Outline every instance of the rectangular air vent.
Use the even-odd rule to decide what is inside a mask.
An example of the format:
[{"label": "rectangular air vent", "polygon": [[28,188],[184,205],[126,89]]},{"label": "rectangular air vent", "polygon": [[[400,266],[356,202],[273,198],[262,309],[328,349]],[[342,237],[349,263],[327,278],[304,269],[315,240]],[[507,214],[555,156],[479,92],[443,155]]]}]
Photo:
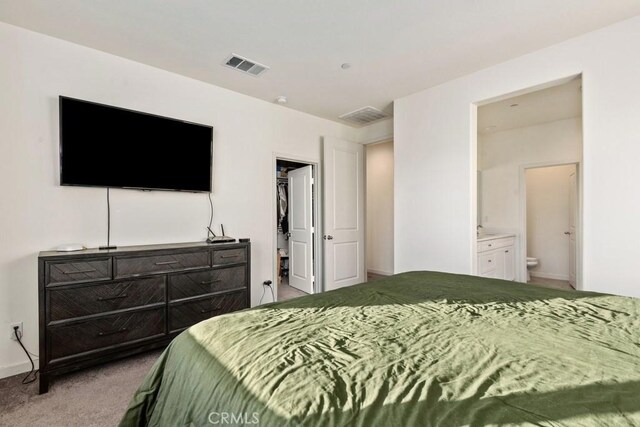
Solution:
[{"label": "rectangular air vent", "polygon": [[226,60],[223,65],[237,70],[248,74],[254,76],[258,76],[269,69],[269,67],[252,60],[246,58],[235,54],[231,54]]},{"label": "rectangular air vent", "polygon": [[361,125],[369,124],[382,119],[390,117],[390,115],[376,108],[369,106],[355,110],[349,113],[339,116],[340,119]]}]

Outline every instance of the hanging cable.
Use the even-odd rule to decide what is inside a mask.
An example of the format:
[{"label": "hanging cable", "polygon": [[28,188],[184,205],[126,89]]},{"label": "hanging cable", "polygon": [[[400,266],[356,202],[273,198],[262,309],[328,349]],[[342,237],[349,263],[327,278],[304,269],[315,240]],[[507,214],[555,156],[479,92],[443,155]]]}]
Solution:
[{"label": "hanging cable", "polygon": [[263,292],[259,302],[261,305],[266,292],[266,288],[264,287],[268,287],[270,289],[272,297],[272,302],[275,302],[275,297],[273,289],[271,285],[272,285],[272,281],[270,280],[268,280],[263,282]]},{"label": "hanging cable", "polygon": [[100,246],[99,249],[102,250],[106,250],[117,249],[117,247],[115,246],[111,246],[110,243],[110,236],[111,220],[110,197],[110,188],[108,187],[107,186],[106,190],[107,218],[107,245],[105,246]]},{"label": "hanging cable", "polygon": [[208,197],[210,208],[210,217],[209,224],[207,228],[209,233],[213,234],[211,227],[212,227],[213,221],[213,217],[214,209],[212,200],[211,196],[211,192],[208,192]]},{"label": "hanging cable", "polygon": [[107,187],[107,247],[110,247],[110,189],[111,188]]},{"label": "hanging cable", "polygon": [[[24,385],[32,383],[37,379],[38,370],[35,369],[35,365],[31,356],[30,352],[27,351],[21,340],[21,334],[18,333],[18,327],[14,327],[14,334],[16,339],[24,351],[27,356],[29,360],[31,365],[31,369],[29,373],[22,379],[22,384]],[[32,375],[34,378],[29,379]]]}]

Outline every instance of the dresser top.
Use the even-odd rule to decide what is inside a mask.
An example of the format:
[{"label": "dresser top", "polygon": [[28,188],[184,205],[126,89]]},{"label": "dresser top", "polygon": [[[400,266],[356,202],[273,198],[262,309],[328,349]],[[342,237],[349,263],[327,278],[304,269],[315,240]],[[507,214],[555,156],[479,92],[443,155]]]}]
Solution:
[{"label": "dresser top", "polygon": [[149,245],[120,246],[112,250],[103,250],[96,248],[90,248],[82,250],[69,252],[49,251],[43,251],[39,253],[39,258],[55,258],[74,257],[90,255],[112,255],[125,254],[135,252],[153,251],[196,248],[213,249],[219,248],[221,249],[247,246],[249,242],[216,243],[212,244],[204,242],[190,242],[186,243],[159,244]]}]

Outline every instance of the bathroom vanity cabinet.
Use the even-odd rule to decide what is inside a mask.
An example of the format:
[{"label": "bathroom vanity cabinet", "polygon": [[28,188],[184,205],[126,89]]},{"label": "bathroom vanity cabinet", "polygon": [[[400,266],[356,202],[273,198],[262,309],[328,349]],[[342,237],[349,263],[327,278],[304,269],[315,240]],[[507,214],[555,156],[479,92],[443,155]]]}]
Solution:
[{"label": "bathroom vanity cabinet", "polygon": [[505,234],[499,235],[488,235],[477,239],[477,255],[478,275],[484,277],[494,278],[514,281],[516,279],[515,266],[515,235]]}]

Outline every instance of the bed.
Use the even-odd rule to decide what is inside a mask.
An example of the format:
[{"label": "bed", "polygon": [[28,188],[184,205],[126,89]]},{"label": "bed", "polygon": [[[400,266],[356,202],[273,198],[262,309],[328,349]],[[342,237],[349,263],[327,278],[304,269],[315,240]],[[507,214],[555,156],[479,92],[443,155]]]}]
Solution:
[{"label": "bed", "polygon": [[408,272],[372,282],[220,316],[195,325],[178,336],[163,353],[133,397],[120,425],[180,426],[184,425],[353,426],[579,425],[640,426],[640,299],[593,293],[556,290],[479,277],[432,272]]}]

